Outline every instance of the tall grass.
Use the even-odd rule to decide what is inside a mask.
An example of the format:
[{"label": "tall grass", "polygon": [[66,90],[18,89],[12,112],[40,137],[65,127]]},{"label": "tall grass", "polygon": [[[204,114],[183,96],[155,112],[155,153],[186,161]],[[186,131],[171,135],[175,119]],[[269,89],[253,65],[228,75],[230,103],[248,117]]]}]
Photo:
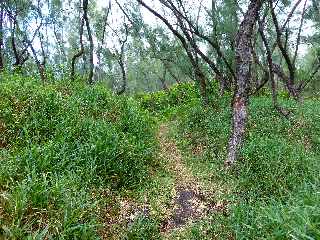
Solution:
[{"label": "tall grass", "polygon": [[308,99],[302,105],[283,98],[281,104],[294,112],[290,121],[279,115],[272,107],[272,103],[269,97],[259,96],[252,99],[250,103],[250,114],[245,142],[236,167],[230,173],[224,170],[223,164],[226,154],[226,148],[230,131],[230,109],[228,96],[218,100],[215,108],[204,108],[200,105],[190,105],[188,111],[180,114],[178,126],[179,140],[183,139],[191,147],[201,144],[206,146],[202,159],[196,158],[194,164],[202,164],[204,168],[213,169],[212,180],[218,179],[232,190],[230,196],[229,216],[210,224],[208,233],[211,237],[224,236],[221,230],[213,226],[222,224],[238,239],[320,239],[319,225],[320,221],[319,181],[320,135],[319,99]]},{"label": "tall grass", "polygon": [[38,238],[42,236],[63,239],[75,238],[82,239],[94,239],[98,238],[97,232],[100,224],[97,220],[99,216],[99,204],[102,199],[98,192],[106,190],[116,191],[137,189],[148,180],[149,169],[156,164],[155,152],[157,144],[155,138],[154,120],[136,101],[129,97],[118,97],[113,94],[102,85],[90,86],[78,82],[69,85],[65,83],[49,84],[44,85],[35,79],[22,77],[18,76],[6,76],[6,80],[0,81],[0,120],[1,124],[0,175],[0,234],[6,238],[21,239],[29,237]]}]

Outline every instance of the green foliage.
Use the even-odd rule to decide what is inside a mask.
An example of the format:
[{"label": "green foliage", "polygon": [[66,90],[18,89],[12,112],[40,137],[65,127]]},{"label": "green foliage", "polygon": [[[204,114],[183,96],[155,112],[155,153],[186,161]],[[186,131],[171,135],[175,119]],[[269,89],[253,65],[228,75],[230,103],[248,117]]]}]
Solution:
[{"label": "green foliage", "polygon": [[[193,171],[203,171],[198,176],[228,188],[228,213],[210,215],[186,228],[183,232],[173,232],[171,236],[186,239],[224,239],[234,237],[238,239],[318,239],[320,223],[319,189],[320,121],[318,112],[319,99],[310,97],[303,103],[296,103],[283,96],[279,96],[281,105],[293,111],[290,122],[273,109],[271,100],[268,92],[251,99],[250,104],[246,140],[236,167],[226,172],[223,166],[230,130],[230,94],[219,98],[215,92],[210,92],[210,107],[203,107],[196,86],[187,83],[175,86],[168,90],[150,94],[141,94],[134,97],[116,96],[101,85],[89,86],[76,82],[69,84],[65,81],[43,85],[36,79],[5,75],[5,79],[0,84],[0,127],[1,131],[0,154],[0,236],[15,239],[54,237],[61,239],[99,239],[98,230],[101,226],[101,202],[115,204],[101,193],[107,189],[116,191],[141,190],[141,184],[150,181],[150,169],[155,168],[159,163],[155,154],[157,143],[155,137],[155,119],[148,114],[153,113],[157,118],[168,117],[176,119],[177,137],[187,152],[201,145],[201,152],[187,160]],[[161,239],[160,220],[155,216],[141,217],[128,225],[127,231],[120,233],[127,239]],[[146,190],[152,192],[152,183]]]},{"label": "green foliage", "polygon": [[233,227],[238,239],[305,239],[319,239],[320,235],[319,226],[320,228],[319,195],[318,191],[319,185],[318,179],[316,183],[306,183],[300,186],[288,195],[286,201],[282,201],[278,199],[272,199],[268,202],[258,201],[250,205],[243,202],[233,209],[232,214],[229,219],[230,223]]},{"label": "green foliage", "polygon": [[31,78],[23,78],[19,76],[5,77],[8,78],[0,83],[0,106],[1,138],[0,160],[1,164],[0,175],[0,187],[4,192],[0,204],[4,212],[4,218],[0,218],[1,229],[0,234],[21,239],[28,235],[44,229],[53,236],[58,235],[64,238],[75,237],[82,239],[95,239],[97,227],[95,206],[99,198],[90,196],[95,188],[111,188],[115,190],[128,189],[135,189],[147,179],[150,168],[156,164],[155,159],[156,142],[154,128],[155,122],[139,105],[134,99],[127,97],[119,97],[114,95],[102,85],[90,86],[75,82],[72,86],[64,83],[43,85]]},{"label": "green foliage", "polygon": [[[218,100],[221,106],[207,109],[199,105],[190,106],[187,112],[179,116],[179,139],[183,139],[191,147],[201,145],[206,147],[202,159],[194,158],[197,164],[202,164],[213,170],[212,179],[228,182],[229,188],[233,189],[233,202],[229,216],[218,220],[210,225],[225,223],[228,229],[235,233],[237,239],[287,239],[291,236],[300,239],[309,238],[315,239],[319,238],[319,210],[319,194],[314,190],[318,187],[319,157],[319,132],[318,99],[307,100],[302,104],[298,104],[291,101],[281,101],[281,105],[294,111],[290,122],[273,109],[271,99],[261,96],[251,100],[250,107],[249,121],[247,127],[246,141],[242,150],[238,164],[228,175],[224,171],[222,165],[226,155],[226,148],[230,130],[230,119],[231,115],[228,97]],[[223,236],[222,232],[218,228],[209,227],[209,236]]]},{"label": "green foliage", "polygon": [[143,108],[148,110],[151,112],[158,114],[168,114],[172,113],[176,109],[180,108],[188,103],[195,102],[199,102],[199,97],[197,89],[195,85],[191,83],[184,83],[171,87],[169,91],[160,91],[149,94],[138,94],[137,96],[138,100]]},{"label": "green foliage", "polygon": [[129,227],[127,235],[124,239],[133,240],[154,240],[161,239],[160,231],[159,231],[157,223],[153,220],[144,217],[140,217]]}]

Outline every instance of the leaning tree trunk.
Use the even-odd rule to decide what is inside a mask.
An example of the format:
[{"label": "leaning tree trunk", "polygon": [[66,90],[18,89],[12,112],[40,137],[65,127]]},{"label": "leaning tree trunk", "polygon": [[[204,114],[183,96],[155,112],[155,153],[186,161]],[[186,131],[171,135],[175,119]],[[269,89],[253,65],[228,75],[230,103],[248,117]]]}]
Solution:
[{"label": "leaning tree trunk", "polygon": [[39,72],[40,78],[43,83],[45,83],[47,80],[45,69],[45,65],[40,62],[37,55],[36,51],[33,46],[31,42],[28,39],[27,41],[29,46],[33,54],[35,62],[37,66]]},{"label": "leaning tree trunk", "polygon": [[232,133],[229,140],[228,155],[225,164],[229,166],[234,164],[237,158],[238,152],[242,144],[243,138],[244,136],[247,118],[247,108],[251,75],[252,56],[252,52],[251,43],[254,31],[254,27],[259,15],[259,11],[262,5],[262,0],[251,0],[250,4],[242,22],[241,23],[237,34],[236,41],[236,87],[234,95],[233,104],[233,118]]}]

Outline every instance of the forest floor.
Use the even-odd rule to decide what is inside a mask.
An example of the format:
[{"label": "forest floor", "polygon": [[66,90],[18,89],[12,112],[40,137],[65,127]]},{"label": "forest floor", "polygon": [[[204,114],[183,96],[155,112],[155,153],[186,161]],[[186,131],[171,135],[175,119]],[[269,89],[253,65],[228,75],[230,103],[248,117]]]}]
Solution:
[{"label": "forest floor", "polygon": [[211,200],[215,192],[209,192],[205,190],[205,185],[197,178],[191,172],[184,162],[183,156],[176,143],[173,139],[169,137],[169,129],[168,124],[162,124],[159,129],[158,137],[160,145],[160,151],[161,157],[168,160],[168,169],[174,177],[175,186],[174,186],[176,194],[174,201],[173,200],[174,205],[169,207],[174,210],[171,215],[163,222],[164,224],[162,229],[164,233],[174,229],[185,227],[190,222],[204,217],[209,213],[220,209],[222,205]]},{"label": "forest floor", "polygon": [[[135,223],[139,221],[139,218],[150,219],[156,219],[156,228],[159,229],[159,237],[166,239],[176,239],[185,236],[194,224],[208,218],[212,215],[224,213],[227,211],[227,206],[226,201],[219,200],[217,185],[212,182],[209,184],[196,176],[186,162],[187,154],[201,155],[202,151],[200,147],[193,148],[190,153],[184,154],[179,148],[177,142],[172,135],[174,123],[171,121],[160,124],[157,135],[159,146],[159,158],[166,163],[164,167],[165,175],[159,174],[154,177],[154,183],[145,192],[143,197],[134,198],[120,197],[115,201],[120,203],[117,211],[106,209],[108,216],[104,216],[105,228],[101,232],[102,239],[121,239],[121,231],[127,231],[133,228]],[[148,239],[141,236],[129,237],[129,239]],[[111,211],[116,214],[108,215]],[[153,235],[152,239],[156,239]]]},{"label": "forest floor", "polygon": [[[320,239],[319,224],[320,214],[319,175],[320,143],[319,98],[306,99],[303,104],[293,102],[285,97],[281,98],[281,106],[293,111],[292,121],[287,121],[274,110],[269,95],[252,97],[245,144],[236,167],[227,171],[223,164],[230,131],[230,95],[212,101],[212,106],[205,109],[191,85],[183,85],[171,91],[140,96],[137,102],[130,97],[115,97],[103,85],[89,86],[80,84],[75,86],[53,85],[42,85],[33,78],[28,82],[9,78],[0,88],[0,107],[2,126],[0,149],[0,239],[130,239],[134,240],[171,239],[291,239]],[[61,97],[66,91],[71,92],[70,96]]]}]

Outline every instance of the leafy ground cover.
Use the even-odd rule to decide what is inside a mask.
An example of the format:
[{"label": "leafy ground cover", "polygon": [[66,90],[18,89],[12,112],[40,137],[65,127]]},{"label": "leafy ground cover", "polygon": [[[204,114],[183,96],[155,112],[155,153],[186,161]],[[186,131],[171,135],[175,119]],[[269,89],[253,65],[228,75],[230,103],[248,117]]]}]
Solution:
[{"label": "leafy ground cover", "polygon": [[296,103],[282,96],[281,105],[294,112],[288,121],[274,110],[267,92],[253,98],[250,104],[250,116],[246,141],[236,168],[226,170],[223,165],[230,128],[230,96],[219,97],[217,93],[211,93],[210,107],[203,107],[196,87],[190,84],[184,84],[162,92],[131,97],[114,95],[103,85],[88,86],[79,82],[69,84],[65,82],[52,83],[43,85],[37,79],[6,76],[6,80],[0,82],[0,164],[0,237],[7,239],[315,239],[320,239],[320,201],[319,186],[320,128],[319,101],[316,97],[307,99],[302,103]]}]

